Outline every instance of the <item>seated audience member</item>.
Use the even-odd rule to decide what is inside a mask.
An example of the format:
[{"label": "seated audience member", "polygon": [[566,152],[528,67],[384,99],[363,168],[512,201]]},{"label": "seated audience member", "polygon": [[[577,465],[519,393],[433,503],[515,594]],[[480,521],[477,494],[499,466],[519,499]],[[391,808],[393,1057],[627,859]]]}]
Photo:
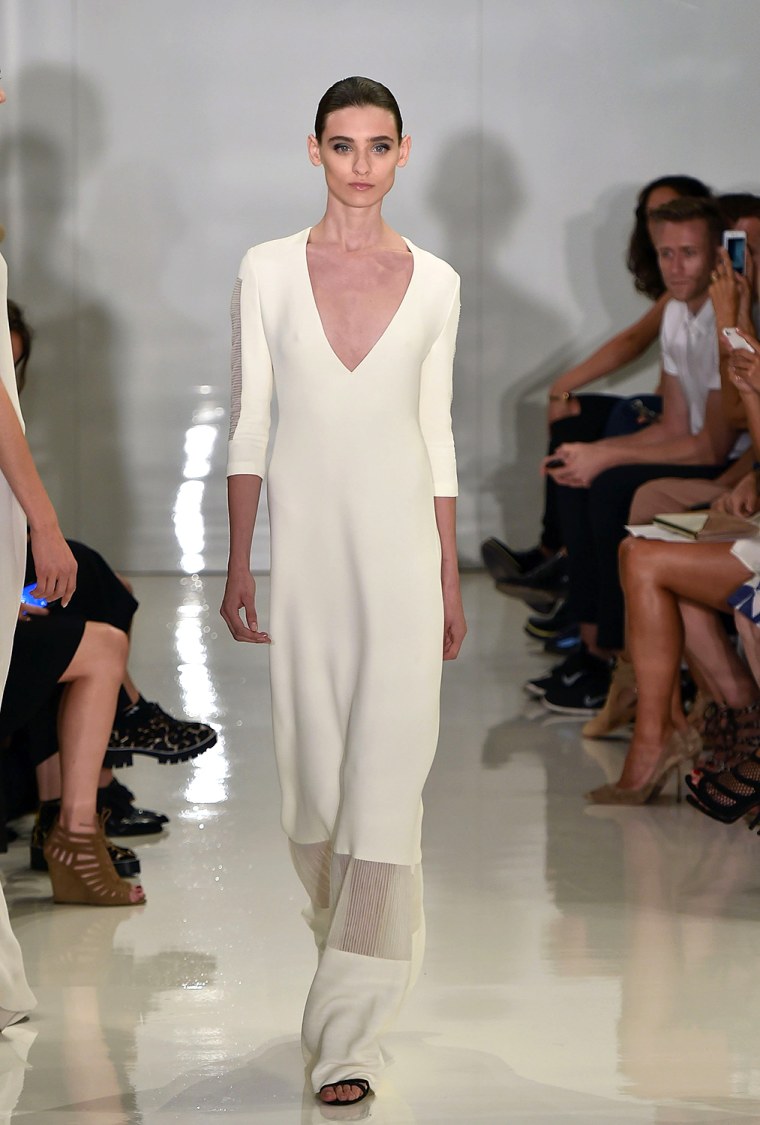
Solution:
[{"label": "seated audience member", "polygon": [[568,713],[593,714],[603,706],[610,683],[610,655],[624,648],[624,604],[618,577],[617,550],[625,532],[632,497],[642,483],[665,475],[714,479],[724,471],[737,439],[737,432],[723,416],[715,318],[708,292],[723,226],[716,204],[707,199],[680,199],[657,209],[651,217],[660,266],[670,297],[663,318],[661,334],[663,409],[659,423],[632,434],[586,443],[562,443],[553,454],[563,463],[558,467],[544,466],[561,488],[559,503],[570,576],[570,601],[581,624],[583,646],[569,684],[567,669],[549,680],[542,695],[547,708]]},{"label": "seated audience member", "polygon": [[[644,316],[605,343],[589,357],[557,377],[549,389],[548,420],[550,431],[549,453],[564,441],[593,441],[601,437],[633,432],[652,421],[660,410],[660,395],[644,395],[632,400],[609,394],[576,394],[578,390],[638,359],[657,339],[667,298],[651,236],[650,213],[661,205],[683,197],[710,198],[710,188],[690,175],[664,176],[646,185],[639,193],[626,261],[636,289],[655,303]],[[547,476],[542,536],[538,547],[516,552],[494,536],[480,546],[484,563],[502,592],[524,598],[534,609],[546,608],[566,591],[566,569],[554,481]],[[539,621],[531,635],[541,636],[553,633],[551,622]]]},{"label": "seated audience member", "polygon": [[[56,689],[60,676],[78,648],[73,639],[81,636],[85,622],[105,623],[129,636],[132,618],[138,606],[128,582],[116,574],[98,553],[80,543],[68,541],[78,565],[78,588],[65,609],[58,602],[46,609],[22,606],[0,718],[0,739],[11,737],[12,748],[26,747],[36,770],[42,804],[32,845],[34,866],[41,866],[40,855],[45,833],[54,822],[61,794],[61,772],[58,756],[58,727],[55,718],[59,694]],[[167,817],[134,807],[129,791],[114,780],[110,766],[131,765],[134,753],[144,754],[164,763],[182,762],[197,755],[216,742],[216,732],[207,724],[175,719],[156,704],[145,701],[125,668],[108,742],[104,750],[98,795],[98,810],[108,815],[109,834],[121,835],[160,831]],[[15,368],[20,389],[24,386],[26,366],[31,348],[31,334],[17,305],[8,303]],[[26,584],[35,582],[33,560],[28,550]],[[64,661],[55,648],[62,645]]]},{"label": "seated audience member", "polygon": [[[688,655],[697,663],[716,701],[732,711],[733,734],[726,752],[716,754],[688,779],[693,804],[714,818],[730,824],[760,805],[760,667],[756,603],[760,580],[760,538],[741,539],[735,542],[664,542],[630,538],[621,543],[621,570],[629,621],[629,648],[635,671],[638,697],[634,734],[619,781],[590,792],[589,798],[596,803],[643,804],[658,793],[671,773],[695,758],[701,748],[698,737],[673,702],[685,631],[697,639]],[[756,452],[760,447],[760,341],[746,336],[756,352],[733,351],[728,367],[743,398]],[[729,612],[734,605],[750,668],[741,661],[714,614]]]},{"label": "seated audience member", "polygon": [[[760,317],[758,313],[758,264],[760,260],[760,197],[746,193],[720,196],[717,201],[726,222],[733,229],[744,231],[747,236],[747,255],[744,275],[735,272],[725,250],[720,248],[710,288],[710,295],[716,318],[716,328],[720,344],[724,327],[737,326],[741,331],[756,335],[760,334]],[[629,522],[633,524],[648,524],[656,514],[716,503],[743,478],[747,479],[747,488],[753,486],[748,477],[752,470],[753,454],[748,444],[746,452],[723,474],[713,481],[680,479],[667,477],[644,484],[636,492],[631,509]],[[724,416],[738,429],[746,429],[745,409],[742,398],[726,370],[730,348],[723,344],[720,349],[721,386]]]},{"label": "seated audience member", "polygon": [[[742,398],[728,371],[728,358],[731,351],[722,334],[723,327],[738,326],[743,332],[756,333],[752,317],[753,309],[757,310],[757,285],[755,259],[752,248],[760,249],[760,198],[744,194],[719,197],[719,205],[725,202],[728,214],[723,217],[732,227],[747,232],[747,261],[744,275],[735,271],[725,250],[721,248],[712,277],[710,296],[715,314],[719,350],[723,413],[730,424],[746,430],[746,413]],[[631,506],[628,522],[633,525],[649,524],[657,514],[710,506],[722,511],[727,503],[733,513],[749,516],[756,510],[748,505],[757,503],[753,465],[754,455],[749,442],[749,434],[744,434],[747,449],[732,461],[726,471],[714,480],[680,478],[667,476],[645,483],[636,490]],[[604,737],[632,719],[636,693],[633,671],[625,655],[621,654],[617,660],[607,699],[600,713],[587,721],[582,730],[585,737]],[[699,683],[698,670],[694,667],[691,672]],[[742,447],[739,441],[734,452],[739,453]],[[700,688],[700,701],[704,701],[704,694]]]},{"label": "seated audience member", "polygon": [[[50,874],[55,902],[111,906],[137,904],[146,901],[141,889],[118,878],[101,825],[85,833],[77,826],[90,823],[95,815],[98,779],[120,688],[126,671],[127,637],[123,631],[103,622],[90,622],[62,613],[44,618],[44,607],[24,606],[20,610],[9,675],[0,711],[0,738],[14,732],[32,713],[45,705],[56,682],[64,685],[57,716],[61,787],[58,814],[44,842],[44,857]],[[24,676],[19,675],[23,655]],[[47,621],[56,623],[45,629]]]}]

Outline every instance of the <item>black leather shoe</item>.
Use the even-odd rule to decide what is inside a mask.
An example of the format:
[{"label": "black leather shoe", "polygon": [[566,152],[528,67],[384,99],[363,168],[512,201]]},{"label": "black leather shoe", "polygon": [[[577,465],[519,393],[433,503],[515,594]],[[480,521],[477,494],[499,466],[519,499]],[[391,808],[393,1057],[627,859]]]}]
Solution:
[{"label": "black leather shoe", "polygon": [[[111,796],[111,800],[118,793],[120,802],[132,805],[134,806],[135,798],[135,794],[114,776],[108,786],[108,791]],[[146,814],[153,817],[162,824],[170,823],[170,819],[166,814],[152,810],[142,809],[141,811]]]},{"label": "black leather shoe", "polygon": [[522,551],[514,550],[497,538],[491,536],[481,544],[481,555],[484,565],[493,579],[498,582],[503,580],[515,578],[532,570],[546,560],[547,555],[538,547]]},{"label": "black leather shoe", "polygon": [[509,596],[518,597],[540,612],[543,607],[554,607],[558,599],[565,597],[568,591],[568,579],[567,560],[564,554],[558,553],[530,571],[511,579],[504,579],[496,582],[498,589]]},{"label": "black leather shoe", "polygon": [[97,812],[107,814],[106,832],[108,836],[118,837],[132,835],[143,835],[161,833],[163,826],[157,815],[148,810],[138,808],[125,799],[112,782],[109,786],[97,790]]}]

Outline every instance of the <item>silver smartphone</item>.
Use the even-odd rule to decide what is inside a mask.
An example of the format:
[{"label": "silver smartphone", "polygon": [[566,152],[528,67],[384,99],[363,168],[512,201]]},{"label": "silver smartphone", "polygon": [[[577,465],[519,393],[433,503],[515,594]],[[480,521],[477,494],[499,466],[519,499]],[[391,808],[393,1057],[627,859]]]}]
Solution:
[{"label": "silver smartphone", "polygon": [[723,232],[723,246],[727,251],[734,270],[739,273],[744,274],[746,270],[746,232],[738,230],[727,230]]}]

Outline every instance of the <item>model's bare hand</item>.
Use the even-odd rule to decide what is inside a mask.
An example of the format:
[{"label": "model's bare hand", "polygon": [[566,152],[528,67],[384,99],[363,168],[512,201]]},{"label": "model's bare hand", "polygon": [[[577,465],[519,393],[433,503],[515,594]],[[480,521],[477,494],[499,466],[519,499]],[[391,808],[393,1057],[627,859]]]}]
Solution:
[{"label": "model's bare hand", "polygon": [[[255,644],[269,644],[272,640],[267,633],[259,630],[255,601],[255,581],[249,571],[238,573],[229,573],[220,613],[235,640]],[[245,625],[241,616],[241,610],[244,610]]]},{"label": "model's bare hand", "polygon": [[444,580],[443,588],[444,616],[443,661],[456,660],[467,632],[467,626],[464,613],[458,579],[451,582]]},{"label": "model's bare hand", "polygon": [[52,528],[32,529],[30,533],[30,541],[37,582],[36,588],[32,592],[34,597],[43,598],[49,602],[60,599],[64,607],[68,605],[76,588],[77,563],[59,528],[56,526]]}]

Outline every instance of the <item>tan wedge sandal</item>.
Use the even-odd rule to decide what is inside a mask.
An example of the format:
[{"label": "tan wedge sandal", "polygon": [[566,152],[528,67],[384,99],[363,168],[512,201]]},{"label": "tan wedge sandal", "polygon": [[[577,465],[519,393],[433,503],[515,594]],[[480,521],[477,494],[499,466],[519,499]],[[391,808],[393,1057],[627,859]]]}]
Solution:
[{"label": "tan wedge sandal", "polygon": [[100,825],[91,833],[66,831],[58,822],[45,839],[44,853],[53,887],[53,896],[56,903],[108,906],[121,906],[140,905],[146,901],[141,889],[141,897],[135,901],[130,897],[134,886],[117,875],[107,849],[106,838]]},{"label": "tan wedge sandal", "polygon": [[616,664],[607,698],[601,711],[586,722],[582,729],[582,736],[592,738],[604,738],[635,719],[635,709],[637,693],[634,669],[632,663],[621,655],[617,657]]}]

